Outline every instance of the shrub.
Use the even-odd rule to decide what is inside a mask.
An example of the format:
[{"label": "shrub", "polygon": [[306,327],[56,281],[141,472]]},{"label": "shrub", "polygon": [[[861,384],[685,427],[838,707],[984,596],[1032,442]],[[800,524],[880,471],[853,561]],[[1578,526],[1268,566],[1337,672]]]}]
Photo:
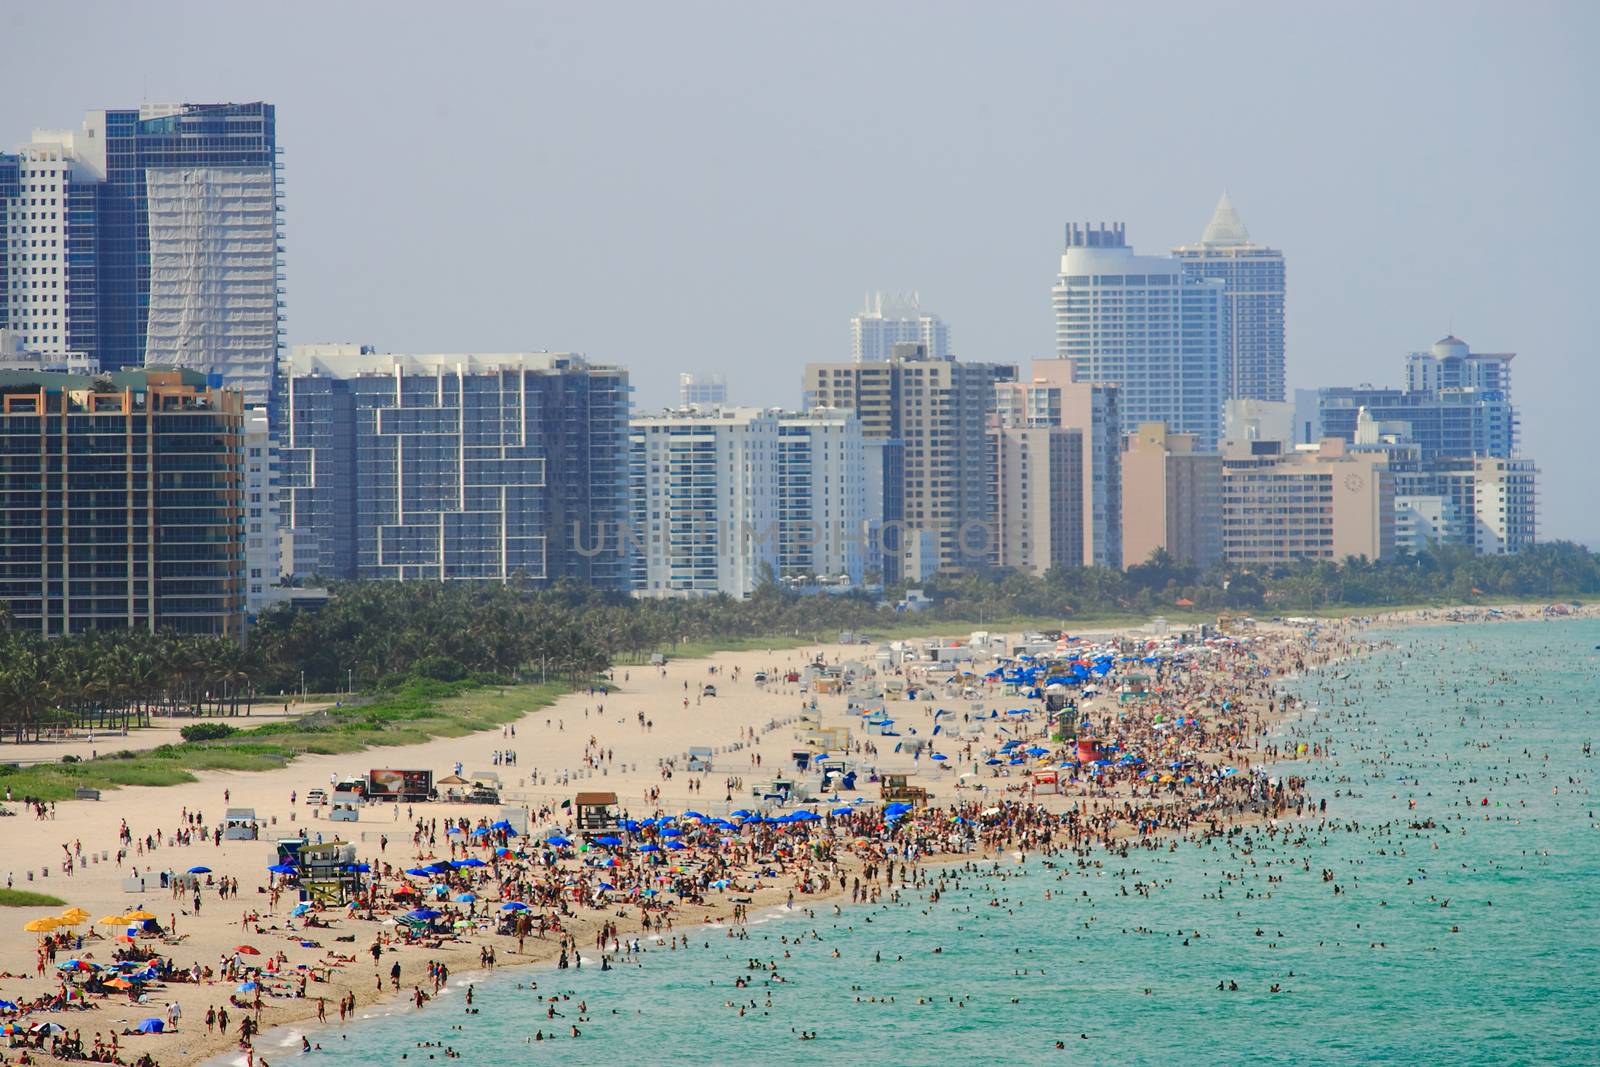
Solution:
[{"label": "shrub", "polygon": [[180,734],[185,742],[196,742],[218,740],[225,738],[237,732],[236,727],[223,723],[197,723],[182,728]]}]

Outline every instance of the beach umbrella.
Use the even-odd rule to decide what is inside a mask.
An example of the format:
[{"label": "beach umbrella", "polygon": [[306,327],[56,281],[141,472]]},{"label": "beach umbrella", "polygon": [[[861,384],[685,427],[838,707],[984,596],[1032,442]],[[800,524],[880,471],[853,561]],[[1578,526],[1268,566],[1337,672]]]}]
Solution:
[{"label": "beach umbrella", "polygon": [[60,920],[54,917],[46,917],[25,922],[23,929],[29,932],[47,932],[61,925]]},{"label": "beach umbrella", "polygon": [[433,909],[423,908],[418,908],[406,913],[404,917],[416,921],[429,921],[441,917],[442,913]]},{"label": "beach umbrella", "polygon": [[468,868],[480,868],[488,865],[486,862],[476,857],[472,857],[460,862],[458,866]]},{"label": "beach umbrella", "polygon": [[671,838],[681,836],[683,831],[675,828],[668,828],[659,831],[659,836],[667,838]]},{"label": "beach umbrella", "polygon": [[475,894],[468,892],[455,895],[453,899],[455,902],[466,903],[473,903],[478,899]]},{"label": "beach umbrella", "polygon": [[80,907],[74,907],[64,912],[59,916],[62,920],[69,921],[75,924],[85,921],[89,918],[89,913]]},{"label": "beach umbrella", "polygon": [[348,866],[348,870],[355,873],[370,873],[371,869],[370,865],[366,863],[357,863]]},{"label": "beach umbrella", "polygon": [[673,840],[666,843],[666,848],[674,850],[684,850],[689,847],[680,841]]},{"label": "beach umbrella", "polygon": [[42,1034],[46,1036],[58,1036],[68,1033],[65,1027],[53,1022],[43,1022],[31,1027],[30,1032],[36,1034]]},{"label": "beach umbrella", "polygon": [[524,903],[514,901],[503,904],[500,909],[502,911],[522,911],[529,910],[529,906]]},{"label": "beach umbrella", "polygon": [[412,896],[416,895],[416,890],[409,885],[402,884],[392,891],[394,896]]},{"label": "beach umbrella", "polygon": [[154,920],[158,917],[148,911],[142,910],[131,911],[124,914],[123,918],[130,922],[140,922]]},{"label": "beach umbrella", "polygon": [[438,861],[427,866],[426,870],[431,873],[448,873],[452,870],[452,866],[449,862]]},{"label": "beach umbrella", "polygon": [[110,980],[105,983],[106,987],[122,990],[128,989],[133,987],[134,983],[126,978],[117,977]]},{"label": "beach umbrella", "polygon": [[97,920],[97,925],[119,926],[124,925],[126,920],[120,915],[109,915]]},{"label": "beach umbrella", "polygon": [[203,874],[212,873],[212,869],[205,866],[195,866],[188,869],[187,873],[192,874]]},{"label": "beach umbrella", "polygon": [[940,753],[934,753],[931,757],[932,760],[939,761],[945,761],[949,758],[947,755]]},{"label": "beach umbrella", "polygon": [[260,988],[260,983],[253,981],[247,981],[241,984],[236,988],[236,992],[241,993],[247,993],[252,992]]},{"label": "beach umbrella", "polygon": [[252,946],[248,945],[240,945],[235,947],[235,952],[247,955],[260,955],[259,950]]},{"label": "beach umbrella", "polygon": [[162,1033],[165,1028],[165,1023],[163,1019],[156,1017],[150,1017],[143,1020],[137,1025],[136,1030],[140,1033],[148,1034],[155,1033]]},{"label": "beach umbrella", "polygon": [[572,843],[570,839],[560,835],[555,835],[546,839],[548,844],[559,847],[570,846]]},{"label": "beach umbrella", "polygon": [[457,835],[463,832],[461,828],[457,826],[451,826],[447,828],[447,835]]},{"label": "beach umbrella", "polygon": [[433,872],[425,868],[410,868],[404,872],[409,875],[424,877],[430,876]]},{"label": "beach umbrella", "polygon": [[274,864],[267,867],[268,872],[279,874],[291,874],[296,872],[297,868],[289,864]]},{"label": "beach umbrella", "polygon": [[6,1000],[0,999],[0,1011],[15,1011],[19,1010],[18,1006],[16,1003]]},{"label": "beach umbrella", "polygon": [[829,814],[836,816],[852,814],[853,809],[847,806],[832,809]]},{"label": "beach umbrella", "polygon": [[614,836],[604,836],[596,839],[596,843],[608,847],[616,847],[622,845],[622,840]]},{"label": "beach umbrella", "polygon": [[508,836],[518,836],[518,832],[507,820],[500,820],[492,824],[492,829],[505,833]]}]

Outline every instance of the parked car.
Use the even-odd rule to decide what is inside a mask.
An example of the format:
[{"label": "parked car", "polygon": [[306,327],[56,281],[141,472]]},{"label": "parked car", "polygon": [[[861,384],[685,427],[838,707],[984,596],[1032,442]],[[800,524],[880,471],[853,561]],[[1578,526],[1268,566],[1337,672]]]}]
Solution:
[{"label": "parked car", "polygon": [[306,793],[305,801],[308,805],[319,806],[327,804],[328,798],[326,791],[320,788],[313,788]]}]

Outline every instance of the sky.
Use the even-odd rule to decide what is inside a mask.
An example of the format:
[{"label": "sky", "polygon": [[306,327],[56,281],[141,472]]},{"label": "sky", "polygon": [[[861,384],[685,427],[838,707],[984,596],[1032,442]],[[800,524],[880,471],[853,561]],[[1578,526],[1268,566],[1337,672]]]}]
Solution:
[{"label": "sky", "polygon": [[87,109],[161,102],[272,101],[285,156],[289,342],[360,340],[390,351],[573,351],[630,368],[641,409],[673,401],[678,371],[723,371],[737,402],[796,406],[805,362],[849,358],[849,320],[870,290],[913,291],[950,325],[959,357],[1017,363],[1054,354],[1051,301],[1065,221],[1125,221],[1135,250],[1153,253],[1196,240],[1225,189],[1256,239],[1287,254],[1289,385],[1402,384],[1404,355],[1452,331],[1480,351],[1512,351],[1524,449],[1542,468],[1541,536],[1600,544],[1600,482],[1583,441],[1600,405],[1600,368],[1584,312],[1597,278],[1600,220],[1591,191],[1600,155],[1599,74],[1584,52],[1600,31],[1600,5],[1581,3],[897,3],[893,2],[518,4],[85,2],[0,6],[0,145],[15,147],[35,128],[75,128]]}]

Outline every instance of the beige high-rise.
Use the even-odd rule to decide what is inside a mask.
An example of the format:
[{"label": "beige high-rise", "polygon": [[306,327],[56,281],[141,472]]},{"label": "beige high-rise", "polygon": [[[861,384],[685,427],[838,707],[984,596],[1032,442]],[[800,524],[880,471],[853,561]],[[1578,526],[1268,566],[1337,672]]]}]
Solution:
[{"label": "beige high-rise", "polygon": [[996,508],[995,539],[998,564],[1042,576],[1052,567],[1082,567],[1085,510],[1083,498],[1084,434],[1080,429],[1057,426],[1021,427],[996,425],[990,432],[995,454],[996,478]]},{"label": "beige high-rise", "polygon": [[1223,455],[1222,490],[1222,545],[1224,557],[1229,564],[1272,564],[1304,559],[1343,560],[1354,556],[1374,560],[1391,556],[1395,552],[1394,480],[1383,456],[1349,452],[1343,440],[1328,438],[1314,451],[1283,452],[1283,442],[1261,440],[1230,443]]},{"label": "beige high-rise", "polygon": [[1082,507],[1081,528],[1082,553],[1078,565],[1120,568],[1123,560],[1121,462],[1121,431],[1118,387],[1110,384],[1074,381],[1072,361],[1045,358],[1032,363],[1027,379],[996,385],[996,420],[999,427],[1051,427],[1079,429],[1082,437],[1081,488],[1078,497]]},{"label": "beige high-rise", "polygon": [[1122,458],[1124,559],[1128,566],[1145,562],[1160,548],[1180,562],[1207,569],[1221,561],[1221,509],[1222,455],[1197,451],[1195,435],[1170,433],[1164,423],[1144,423],[1129,437]]}]

